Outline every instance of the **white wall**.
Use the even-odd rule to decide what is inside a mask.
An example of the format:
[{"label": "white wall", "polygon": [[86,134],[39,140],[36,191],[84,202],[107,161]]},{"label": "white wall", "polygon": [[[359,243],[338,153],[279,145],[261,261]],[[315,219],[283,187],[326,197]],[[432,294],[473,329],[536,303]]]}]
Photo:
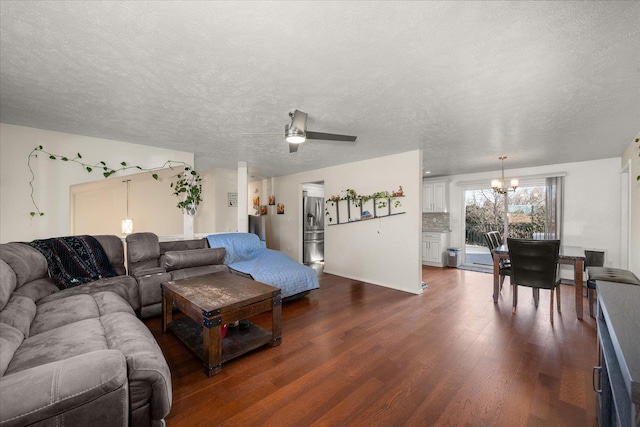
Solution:
[{"label": "white wall", "polygon": [[155,172],[159,175],[157,181],[147,172],[128,175],[124,177],[116,177],[71,186],[71,234],[77,235],[84,234],[121,234],[121,219],[127,217],[127,183],[123,181],[129,180],[129,216],[134,222],[134,232],[152,232],[161,236],[165,235],[180,235],[184,233],[184,220],[182,211],[176,207],[178,200],[173,194],[173,190],[170,186],[171,182],[175,182],[175,177],[182,169],[177,170],[165,169]]},{"label": "white wall", "polygon": [[[527,168],[505,170],[505,176],[523,179],[529,176],[566,172],[565,183],[563,244],[602,249],[606,249],[606,266],[620,266],[620,157],[593,161],[561,164]],[[463,191],[458,183],[473,181],[485,181],[488,185],[491,179],[500,176],[500,169],[493,172],[451,176],[450,192],[452,239],[452,246],[464,247],[464,226],[462,214],[463,206]]]},{"label": "white wall", "polygon": [[[160,166],[168,160],[181,161],[193,165],[194,154],[116,141],[62,133],[0,123],[0,242],[19,241],[29,241],[34,239],[61,236],[70,234],[70,185],[104,179],[99,171],[89,174],[78,165],[59,161],[53,161],[41,155],[31,163],[36,176],[34,199],[46,216],[31,219],[28,213],[34,209],[31,202],[29,183],[31,177],[27,164],[28,155],[37,145],[43,145],[44,149],[55,154],[74,156],[79,151],[87,163],[106,162],[110,165],[118,165],[121,161],[147,168]],[[129,173],[135,173],[140,171],[133,170]]]},{"label": "white wall", "polygon": [[202,177],[203,193],[203,201],[199,207],[198,212],[195,217],[195,233],[205,234],[217,232],[232,232],[237,231],[237,207],[228,207],[228,193],[238,193],[238,180],[237,171],[218,168],[199,173]]},{"label": "white wall", "polygon": [[302,184],[312,182],[324,182],[325,199],[351,187],[361,194],[397,190],[399,184],[403,186],[405,196],[401,208],[406,214],[373,220],[325,227],[325,272],[413,293],[421,293],[421,259],[422,151],[413,151],[405,153],[276,178],[273,191],[277,202],[285,204],[285,215],[269,215],[274,238],[269,242],[269,247],[283,251],[296,260],[302,261]]},{"label": "white wall", "polygon": [[629,258],[629,268],[636,276],[640,277],[640,181],[636,179],[640,174],[640,143],[632,142],[627,148],[624,153],[621,160],[621,166],[624,167],[629,163],[631,164],[630,173],[630,179],[631,183],[630,190],[630,213],[629,236],[630,245]]}]

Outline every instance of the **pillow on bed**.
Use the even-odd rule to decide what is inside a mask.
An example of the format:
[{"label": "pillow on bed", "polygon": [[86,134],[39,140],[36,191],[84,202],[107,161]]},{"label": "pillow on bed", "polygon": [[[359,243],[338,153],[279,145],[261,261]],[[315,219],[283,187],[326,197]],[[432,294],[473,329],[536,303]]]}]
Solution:
[{"label": "pillow on bed", "polygon": [[194,267],[222,264],[225,257],[225,248],[205,248],[203,249],[196,249],[176,251],[169,251],[161,256],[160,265],[165,267],[166,271],[170,271]]}]

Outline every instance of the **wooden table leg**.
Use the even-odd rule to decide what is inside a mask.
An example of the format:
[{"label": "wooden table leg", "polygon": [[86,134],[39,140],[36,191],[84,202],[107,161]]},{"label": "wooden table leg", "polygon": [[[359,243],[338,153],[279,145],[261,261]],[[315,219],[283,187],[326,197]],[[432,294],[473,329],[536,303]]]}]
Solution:
[{"label": "wooden table leg", "polygon": [[499,273],[499,264],[500,256],[494,253],[493,256],[493,299],[494,303],[498,303],[499,287],[499,280],[500,282]]},{"label": "wooden table leg", "polygon": [[205,373],[208,377],[210,377],[220,372],[222,367],[221,324],[221,320],[220,316],[211,318],[203,314],[203,358]]},{"label": "wooden table leg", "polygon": [[576,314],[578,319],[581,320],[583,319],[583,277],[584,261],[579,259],[574,261],[574,271],[575,293],[575,298]]},{"label": "wooden table leg", "polygon": [[282,302],[281,297],[279,292],[273,297],[272,318],[272,333],[271,346],[273,347],[277,346],[281,344],[281,338],[282,328],[281,324],[282,314]]},{"label": "wooden table leg", "polygon": [[161,283],[162,303],[162,317],[163,321],[162,324],[163,328],[163,332],[166,332],[168,324],[171,323],[172,319],[173,297],[173,293],[170,291],[166,291]]}]

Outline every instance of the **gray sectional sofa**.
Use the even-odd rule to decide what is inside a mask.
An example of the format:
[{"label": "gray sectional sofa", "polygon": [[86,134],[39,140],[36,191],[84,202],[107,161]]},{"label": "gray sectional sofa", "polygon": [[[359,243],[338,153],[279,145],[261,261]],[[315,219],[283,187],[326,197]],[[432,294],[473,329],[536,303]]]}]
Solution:
[{"label": "gray sectional sofa", "polygon": [[229,271],[229,267],[223,264],[226,253],[225,248],[209,248],[207,239],[196,239],[177,241],[160,242],[156,234],[147,232],[129,234],[126,239],[127,247],[127,262],[130,276],[134,276],[138,283],[140,298],[140,316],[144,318],[161,314],[162,310],[161,284],[170,281],[222,271]]},{"label": "gray sectional sofa", "polygon": [[21,426],[34,424],[40,426],[154,426],[163,425],[171,407],[172,395],[170,371],[161,350],[149,330],[136,316],[134,311],[140,308],[138,284],[134,278],[125,274],[123,243],[117,236],[94,236],[102,246],[118,276],[100,279],[92,282],[61,290],[49,279],[46,258],[36,249],[24,243],[9,243],[0,245],[0,426]]}]

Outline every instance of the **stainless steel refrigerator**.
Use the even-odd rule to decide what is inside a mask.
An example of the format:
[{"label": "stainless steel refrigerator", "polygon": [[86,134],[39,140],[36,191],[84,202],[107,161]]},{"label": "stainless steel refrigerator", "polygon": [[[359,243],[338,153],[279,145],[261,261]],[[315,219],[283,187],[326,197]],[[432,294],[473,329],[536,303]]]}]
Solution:
[{"label": "stainless steel refrigerator", "polygon": [[303,262],[306,264],[324,260],[324,198],[320,197],[307,196],[307,192],[303,192]]}]

